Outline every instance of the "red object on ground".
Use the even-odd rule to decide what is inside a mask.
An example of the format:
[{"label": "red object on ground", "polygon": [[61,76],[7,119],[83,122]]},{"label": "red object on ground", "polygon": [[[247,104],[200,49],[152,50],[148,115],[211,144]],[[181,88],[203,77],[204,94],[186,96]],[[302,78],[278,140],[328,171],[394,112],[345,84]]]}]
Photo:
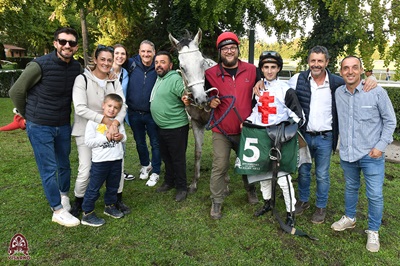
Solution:
[{"label": "red object on ground", "polygon": [[15,115],[14,116],[14,121],[9,124],[2,127],[0,127],[0,131],[10,131],[14,130],[19,129],[25,130],[26,129],[25,120],[24,118],[17,114]]}]

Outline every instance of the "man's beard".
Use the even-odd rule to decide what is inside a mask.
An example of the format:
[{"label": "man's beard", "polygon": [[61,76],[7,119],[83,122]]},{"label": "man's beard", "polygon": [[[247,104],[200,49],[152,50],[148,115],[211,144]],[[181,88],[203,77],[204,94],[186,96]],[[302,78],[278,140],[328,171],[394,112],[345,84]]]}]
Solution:
[{"label": "man's beard", "polygon": [[225,58],[227,57],[221,57],[221,60],[224,66],[227,67],[233,67],[237,64],[238,60],[238,58],[236,57],[231,61],[229,61]]}]

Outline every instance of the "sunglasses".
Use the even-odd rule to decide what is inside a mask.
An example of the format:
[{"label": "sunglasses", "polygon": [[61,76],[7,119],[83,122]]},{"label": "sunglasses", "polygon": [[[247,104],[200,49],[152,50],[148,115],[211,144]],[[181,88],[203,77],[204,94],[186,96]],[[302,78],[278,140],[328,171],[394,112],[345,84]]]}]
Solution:
[{"label": "sunglasses", "polygon": [[72,47],[76,47],[78,44],[78,42],[76,41],[61,39],[59,39],[57,40],[59,44],[63,46],[67,44],[68,42],[69,44],[69,46]]},{"label": "sunglasses", "polygon": [[96,51],[100,52],[101,51],[109,51],[113,53],[114,52],[114,48],[110,46],[107,46],[99,44],[97,47]]},{"label": "sunglasses", "polygon": [[264,51],[261,55],[261,57],[265,56],[280,57],[280,54],[274,51]]}]

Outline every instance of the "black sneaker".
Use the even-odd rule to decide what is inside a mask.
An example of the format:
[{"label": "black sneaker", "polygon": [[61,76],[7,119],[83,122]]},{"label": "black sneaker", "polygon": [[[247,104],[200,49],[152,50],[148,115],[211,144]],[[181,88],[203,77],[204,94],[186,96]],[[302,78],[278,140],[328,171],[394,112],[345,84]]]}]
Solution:
[{"label": "black sneaker", "polygon": [[131,174],[124,172],[124,179],[128,181],[130,181],[135,179],[135,176]]},{"label": "black sneaker", "polygon": [[81,200],[77,200],[77,198],[71,207],[70,213],[74,216],[79,219],[79,217],[82,211],[82,205],[83,197],[81,202]]},{"label": "black sneaker", "polygon": [[117,201],[116,206],[116,208],[120,211],[125,215],[126,215],[130,213],[131,213],[131,211],[129,207],[121,201]]},{"label": "black sneaker", "polygon": [[254,213],[254,216],[257,217],[264,215],[266,213],[272,209],[270,205],[270,200],[264,200],[264,206],[259,210]]},{"label": "black sneaker", "polygon": [[117,219],[122,217],[124,216],[123,212],[122,212],[116,208],[117,207],[113,204],[112,205],[106,206],[105,205],[104,214],[105,214],[109,216]]},{"label": "black sneaker", "polygon": [[166,192],[174,188],[174,187],[169,185],[165,183],[164,182],[161,186],[156,189],[156,192]]},{"label": "black sneaker", "polygon": [[105,225],[105,220],[101,218],[97,217],[98,216],[94,213],[96,212],[91,212],[87,214],[83,213],[82,216],[81,224],[90,226],[97,227],[102,226],[104,223]]}]

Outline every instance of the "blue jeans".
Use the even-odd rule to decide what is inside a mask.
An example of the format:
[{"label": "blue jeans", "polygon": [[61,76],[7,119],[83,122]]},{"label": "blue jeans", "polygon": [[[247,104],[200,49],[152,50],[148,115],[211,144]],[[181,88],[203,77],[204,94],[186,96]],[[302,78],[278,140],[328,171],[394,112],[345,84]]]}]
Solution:
[{"label": "blue jeans", "polygon": [[71,127],[69,124],[57,127],[51,126],[44,126],[27,121],[26,126],[27,134],[32,146],[42,183],[46,197],[52,209],[57,210],[62,208],[60,193],[67,194],[70,188],[70,178],[71,172],[69,156],[71,151]]},{"label": "blue jeans", "polygon": [[355,162],[349,162],[341,160],[341,166],[343,170],[346,184],[345,187],[345,215],[351,218],[356,217],[356,208],[358,201],[358,196],[360,185],[360,172],[362,171],[365,179],[366,187],[366,193],[368,200],[368,229],[374,231],[378,231],[380,227],[382,218],[383,208],[383,189],[385,166],[384,153],[380,158],[376,159],[367,155]]},{"label": "blue jeans", "polygon": [[140,164],[143,166],[148,166],[150,162],[148,149],[146,139],[146,132],[149,137],[150,141],[152,156],[151,163],[153,168],[152,173],[160,174],[161,161],[161,157],[159,147],[159,141],[157,132],[158,128],[152,117],[150,112],[144,112],[132,111],[130,110],[128,114],[129,122],[131,126],[136,144],[136,148],[139,156]]},{"label": "blue jeans", "polygon": [[[332,132],[328,132],[323,135],[313,136],[309,134],[305,133],[304,136],[310,150],[311,156],[314,160],[315,164],[316,186],[316,208],[326,208],[328,198],[328,194],[330,186],[330,173],[329,175],[330,162],[332,151]],[[311,172],[311,163],[305,163],[300,166],[298,174],[298,179],[299,199],[303,202],[308,202],[310,194]]]},{"label": "blue jeans", "polygon": [[92,212],[95,208],[95,201],[99,198],[100,194],[100,189],[106,181],[106,191],[104,195],[104,202],[106,206],[114,204],[117,202],[117,194],[121,177],[122,165],[122,160],[116,160],[114,161],[96,162],[92,162],[90,173],[90,179],[88,187],[85,193],[83,202],[82,206],[82,210],[86,213]]}]

